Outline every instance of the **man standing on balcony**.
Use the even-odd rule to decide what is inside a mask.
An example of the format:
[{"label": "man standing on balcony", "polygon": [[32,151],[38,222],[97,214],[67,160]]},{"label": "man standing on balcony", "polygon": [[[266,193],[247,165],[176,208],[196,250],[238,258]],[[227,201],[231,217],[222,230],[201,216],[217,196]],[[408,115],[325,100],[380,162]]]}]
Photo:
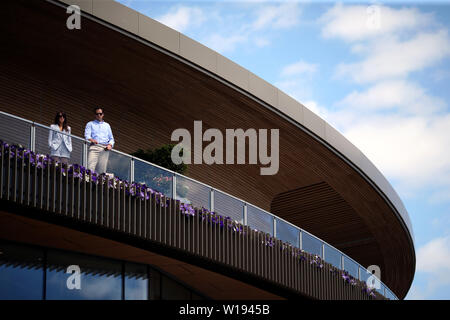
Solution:
[{"label": "man standing on balcony", "polygon": [[104,109],[101,107],[95,107],[95,120],[88,122],[85,128],[85,138],[91,142],[88,155],[88,169],[100,173],[104,173],[106,172],[109,155],[109,152],[112,148],[115,142],[113,136],[110,125],[103,120],[104,114]]}]

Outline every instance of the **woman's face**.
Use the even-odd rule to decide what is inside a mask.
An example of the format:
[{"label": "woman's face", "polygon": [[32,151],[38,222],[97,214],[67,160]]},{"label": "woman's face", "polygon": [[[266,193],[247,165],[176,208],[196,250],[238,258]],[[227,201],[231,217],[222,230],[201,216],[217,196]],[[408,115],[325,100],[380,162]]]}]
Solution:
[{"label": "woman's face", "polygon": [[63,124],[65,119],[63,115],[61,114],[59,114],[59,119],[58,117],[59,120],[58,121],[61,126]]}]

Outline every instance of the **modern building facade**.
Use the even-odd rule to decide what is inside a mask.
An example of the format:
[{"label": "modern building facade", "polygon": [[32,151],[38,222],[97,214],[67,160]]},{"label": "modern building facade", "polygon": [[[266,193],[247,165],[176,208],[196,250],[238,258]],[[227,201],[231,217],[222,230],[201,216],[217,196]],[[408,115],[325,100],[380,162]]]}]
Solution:
[{"label": "modern building facade", "polygon": [[[28,277],[37,279],[35,299],[65,298],[124,299],[129,298],[162,299],[276,299],[295,298],[336,299],[405,298],[415,272],[415,256],[412,226],[407,212],[396,192],[369,159],[332,127],[301,104],[244,68],[189,38],[141,14],[113,1],[97,0],[76,1],[20,0],[3,3],[1,27],[5,32],[0,74],[1,140],[9,144],[2,147],[1,204],[1,255],[0,280]],[[275,175],[260,175],[260,166],[245,164],[189,164],[188,176],[179,175],[127,155],[139,149],[153,148],[170,142],[172,131],[184,127],[194,134],[194,121],[202,120],[203,129],[216,128],[223,132],[228,128],[279,129],[279,172]],[[93,106],[104,106],[105,120],[111,124],[116,141],[115,150],[110,156],[108,171],[122,179],[109,189],[109,181],[102,177],[95,184],[89,176],[71,177],[51,162],[38,168],[35,156],[48,153],[47,141],[48,128],[57,109],[66,111],[73,135],[72,164],[86,165],[86,143],[82,138],[84,125],[93,118]],[[365,291],[366,266],[378,265],[383,284],[372,296]],[[69,29],[67,7],[73,3],[81,8],[81,29]],[[147,190],[139,198],[125,180],[143,183],[164,194],[162,203],[159,195]],[[2,298],[21,297],[22,289],[13,282],[7,292],[0,293]],[[89,292],[90,285],[99,287],[104,283],[106,295],[94,297]],[[82,289],[76,289],[75,271],[67,272],[69,266],[79,266]],[[197,209],[190,216],[181,206],[187,202]],[[24,149],[11,149],[11,145],[20,145]]]}]

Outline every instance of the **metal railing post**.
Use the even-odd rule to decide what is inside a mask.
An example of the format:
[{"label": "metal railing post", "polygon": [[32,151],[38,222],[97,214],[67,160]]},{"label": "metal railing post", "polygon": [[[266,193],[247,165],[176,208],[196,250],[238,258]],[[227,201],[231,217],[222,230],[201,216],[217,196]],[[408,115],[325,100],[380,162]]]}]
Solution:
[{"label": "metal railing post", "polygon": [[303,250],[303,236],[302,238],[303,233],[301,229],[299,231],[299,249],[302,250]]},{"label": "metal railing post", "polygon": [[130,175],[129,180],[131,183],[135,182],[134,175],[135,177],[134,168],[135,170],[134,163],[134,158],[131,157],[130,162]]},{"label": "metal railing post", "polygon": [[211,189],[210,194],[210,211],[213,212],[214,210],[214,189]]},{"label": "metal railing post", "polygon": [[247,226],[248,224],[247,209],[247,205],[248,204],[244,203],[243,210],[243,224]]},{"label": "metal railing post", "polygon": [[177,179],[175,174],[173,174],[172,179],[172,193],[173,199],[177,200],[177,196],[176,189]]},{"label": "metal railing post", "polygon": [[274,217],[273,222],[273,237],[276,237],[276,229],[277,221]]},{"label": "metal railing post", "polygon": [[34,152],[36,151],[35,144],[36,128],[34,124],[35,123],[33,123],[30,128],[30,149],[33,153]]},{"label": "metal railing post", "polygon": [[83,142],[82,151],[82,165],[83,167],[87,168],[88,162],[88,146],[86,141]]}]

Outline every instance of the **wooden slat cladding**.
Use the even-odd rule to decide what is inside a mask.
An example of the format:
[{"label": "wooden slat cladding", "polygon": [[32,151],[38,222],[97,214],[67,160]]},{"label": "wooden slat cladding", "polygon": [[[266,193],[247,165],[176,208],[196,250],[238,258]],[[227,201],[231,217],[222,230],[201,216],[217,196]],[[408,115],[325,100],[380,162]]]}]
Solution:
[{"label": "wooden slat cladding", "polygon": [[[365,300],[370,298],[363,290],[361,282],[354,286],[344,282],[340,275],[340,271],[325,262],[321,269],[311,262],[312,257],[303,253],[299,249],[279,240],[269,241],[268,235],[219,216],[215,214],[195,209],[195,216],[183,214],[180,208],[180,202],[146,190],[142,197],[132,195],[133,189],[120,180],[114,188],[107,176],[99,176],[97,182],[93,182],[94,177],[89,173],[88,180],[69,173],[67,165],[58,165],[54,162],[42,161],[40,166],[36,155],[25,156],[25,151],[2,145],[0,167],[0,199],[22,205],[23,209],[40,208],[49,214],[89,223],[92,228],[106,228],[132,237],[136,237],[166,247],[172,247],[186,254],[196,256],[233,269],[237,273],[246,273],[255,275],[262,281],[267,281],[315,299],[352,299]],[[381,295],[376,295],[376,299],[383,299]]]},{"label": "wooden slat cladding", "polygon": [[[407,233],[384,199],[352,168],[328,149],[298,128],[255,101],[205,74],[167,55],[84,17],[81,30],[67,30],[66,25],[67,14],[63,9],[41,0],[6,0],[2,5],[0,28],[4,31],[0,63],[0,109],[40,123],[51,124],[56,110],[63,109],[67,112],[74,135],[83,136],[84,125],[93,118],[93,106],[101,105],[106,108],[105,120],[111,124],[116,141],[116,149],[126,152],[132,152],[139,148],[157,147],[170,141],[171,134],[175,128],[185,128],[193,132],[193,120],[203,120],[203,129],[216,128],[223,132],[228,128],[275,128],[280,130],[280,166],[278,174],[273,176],[260,176],[260,165],[190,165],[188,171],[189,176],[267,210],[271,209],[272,200],[280,193],[326,181],[350,207],[334,206],[340,212],[329,211],[327,216],[323,215],[323,223],[311,224],[311,234],[324,234],[333,229],[336,216],[346,217],[345,232],[341,232],[341,243],[350,243],[360,239],[376,238],[377,250],[370,247],[349,248],[347,252],[352,258],[365,264],[375,263],[383,267],[386,283],[401,297],[405,296],[413,279],[415,264],[414,248]],[[278,215],[288,221],[292,218],[302,225],[301,217],[285,217],[282,210]],[[363,236],[360,230],[369,230]],[[361,221],[366,228],[360,228]]]}]

